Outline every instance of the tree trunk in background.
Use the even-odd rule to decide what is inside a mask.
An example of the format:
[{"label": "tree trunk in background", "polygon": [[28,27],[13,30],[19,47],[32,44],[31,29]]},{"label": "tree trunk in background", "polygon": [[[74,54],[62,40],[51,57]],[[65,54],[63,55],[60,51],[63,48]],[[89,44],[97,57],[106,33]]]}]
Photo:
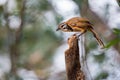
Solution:
[{"label": "tree trunk in background", "polygon": [[20,17],[21,21],[19,28],[14,32],[10,27],[9,24],[9,17],[10,15],[8,11],[6,10],[8,10],[8,6],[9,0],[8,0],[5,5],[4,11],[4,15],[5,17],[7,30],[8,36],[7,40],[8,44],[8,51],[10,54],[11,66],[10,75],[8,74],[8,80],[10,77],[9,76],[16,77],[17,77],[17,72],[16,74],[19,62],[19,56],[20,52],[19,49],[19,45],[22,33],[24,21],[23,17],[24,19],[24,13],[25,5],[26,1],[25,3],[26,0],[22,0],[21,3]]},{"label": "tree trunk in background", "polygon": [[119,7],[120,5],[120,0],[117,0]]}]

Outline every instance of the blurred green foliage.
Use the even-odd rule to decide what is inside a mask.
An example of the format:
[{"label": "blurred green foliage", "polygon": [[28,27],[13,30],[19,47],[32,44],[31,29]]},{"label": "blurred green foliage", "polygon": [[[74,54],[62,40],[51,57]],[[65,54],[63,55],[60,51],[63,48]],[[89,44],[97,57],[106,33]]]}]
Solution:
[{"label": "blurred green foliage", "polygon": [[108,77],[108,73],[103,71],[104,72],[102,72],[94,79],[97,80],[103,80],[107,78]]},{"label": "blurred green foliage", "polygon": [[[13,63],[15,62],[11,60],[12,64],[10,65],[14,65],[21,68],[31,69],[36,71],[43,70],[50,67],[52,63],[53,59],[54,52],[59,45],[61,44],[62,40],[62,36],[59,36],[55,33],[56,27],[53,23],[50,23],[48,19],[45,15],[46,13],[50,12],[55,16],[51,17],[55,20],[54,24],[55,23],[58,24],[63,18],[58,14],[54,10],[52,5],[47,1],[49,0],[26,0],[24,11],[22,8],[24,0],[15,0],[16,4],[16,7],[11,10],[10,12],[8,11],[8,14],[5,14],[5,11],[7,11],[5,8],[7,5],[8,4],[2,5],[0,5],[0,51],[5,52],[3,53],[8,53],[9,55],[14,54],[13,57],[17,57],[16,58],[18,62],[19,63]],[[23,24],[23,28],[21,31],[22,35],[20,37],[20,42],[16,45],[14,41],[15,41],[15,35],[17,34],[16,32],[18,28],[10,28],[10,26],[8,21],[10,21],[9,17],[12,17],[10,16],[14,16],[14,18],[20,18],[22,17]],[[14,74],[15,71],[14,70],[12,75],[12,73],[5,75],[8,76],[6,80],[20,80],[22,79],[15,75]],[[15,53],[10,53],[9,49],[10,49],[9,43],[12,39],[13,44],[15,44],[15,47],[18,47],[18,49],[14,50]],[[11,36],[8,31],[9,31],[8,26],[10,29],[10,31],[12,34]],[[42,71],[39,72],[41,73],[37,75],[39,76],[41,74],[43,75]],[[21,14],[22,10],[24,14],[21,17]],[[48,76],[49,72],[48,74],[44,74],[44,76]],[[20,53],[16,56],[16,52],[18,53]],[[19,26],[20,25],[16,26],[19,27]]]},{"label": "blurred green foliage", "polygon": [[[42,55],[43,56],[42,61],[38,61],[40,62],[39,66],[36,63],[37,67],[38,67],[42,66],[44,68],[46,67],[43,66],[46,62],[46,64],[50,64],[52,57],[54,54],[55,49],[60,45],[62,41],[60,36],[58,37],[55,33],[55,26],[52,26],[52,22],[48,27],[47,23],[46,25],[47,19],[48,18],[44,17],[45,12],[46,14],[48,10],[49,11],[53,11],[51,4],[46,0],[27,0],[25,9],[24,14],[22,17],[24,18],[24,23],[23,27],[24,27],[22,32],[22,36],[20,40],[19,47],[19,52],[20,52],[18,61],[20,62],[21,67],[25,65],[25,62],[26,64],[28,60],[30,55],[33,54],[34,54],[34,52],[38,50],[40,55]],[[0,51],[5,50],[7,51],[8,46],[7,46],[9,43],[7,41],[8,38],[7,37],[8,32],[7,31],[6,25],[1,26],[2,23],[3,25],[4,16],[3,18],[4,11],[3,6],[0,6]],[[10,12],[10,16],[20,17],[21,14],[20,13],[22,6],[22,0],[16,0],[16,8],[12,9],[14,10]],[[57,24],[59,22],[61,18],[59,14],[59,17],[57,16],[58,14],[54,14],[54,17],[53,17],[56,21]],[[16,29],[12,29],[10,30],[14,32],[12,33],[15,33]]]},{"label": "blurred green foliage", "polygon": [[79,7],[81,7],[83,2],[85,1],[82,0],[72,0],[77,3]]},{"label": "blurred green foliage", "polygon": [[94,56],[95,61],[99,63],[103,63],[103,62],[105,59],[105,53],[101,53],[103,54],[95,55]]},{"label": "blurred green foliage", "polygon": [[114,28],[113,30],[115,34],[118,34],[116,35],[120,36],[120,29]]},{"label": "blurred green foliage", "polygon": [[[27,66],[33,69],[45,69],[49,67],[50,67],[51,64],[53,59],[54,52],[58,46],[62,43],[62,36],[58,36],[55,32],[57,26],[53,25],[53,23],[49,23],[49,21],[45,15],[48,12],[52,12],[53,16],[54,15],[53,19],[55,19],[55,23],[57,24],[63,20],[63,17],[54,10],[54,8],[48,0],[27,0],[23,17],[24,25],[23,24],[22,37],[20,38],[20,42],[18,46],[19,48],[19,56],[17,60],[21,63],[17,65],[20,67],[25,67]],[[8,34],[7,29],[5,18],[4,5],[0,5],[0,50],[3,51],[7,52],[9,47],[8,45],[9,43],[7,39]],[[95,49],[97,45],[97,43],[94,38],[92,34],[88,32],[87,37],[86,43],[88,47],[86,52],[91,51],[91,49]],[[15,8],[10,12],[9,16],[11,16],[20,17],[21,13],[22,4],[22,0],[15,0],[16,2],[16,8]],[[110,41],[106,46],[106,48],[110,48],[112,46],[116,44],[120,44],[120,29],[115,28],[113,31],[116,36],[116,38]],[[95,62],[102,63],[105,59],[106,58],[104,53],[103,53],[99,55],[94,55]],[[101,72],[96,78],[95,80],[105,79],[108,75],[108,73],[106,72]],[[31,55],[35,54],[37,51],[39,55],[40,56],[37,63],[31,63],[33,62],[31,61],[36,59],[36,56],[31,58]],[[82,7],[83,2],[87,2],[87,0],[73,0],[81,9],[81,5]],[[21,80],[19,77],[15,78],[13,78],[17,76],[9,75],[10,79],[11,80]],[[15,33],[16,29],[11,29],[12,33]],[[108,6],[105,8],[108,9]]]},{"label": "blurred green foliage", "polygon": [[115,35],[116,33],[116,38],[110,41],[110,42],[104,47],[109,48],[114,45],[119,44],[120,44],[120,29],[114,28],[113,31]]}]

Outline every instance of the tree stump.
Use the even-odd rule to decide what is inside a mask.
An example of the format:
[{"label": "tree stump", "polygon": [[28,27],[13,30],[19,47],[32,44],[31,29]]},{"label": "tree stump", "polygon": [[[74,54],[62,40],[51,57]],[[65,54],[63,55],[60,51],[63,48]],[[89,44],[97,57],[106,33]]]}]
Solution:
[{"label": "tree stump", "polygon": [[79,60],[79,52],[78,37],[75,35],[71,36],[68,40],[69,50],[68,48],[65,52],[65,61],[66,67],[67,79],[70,80],[85,80],[85,76],[82,70],[81,71],[81,66]]}]

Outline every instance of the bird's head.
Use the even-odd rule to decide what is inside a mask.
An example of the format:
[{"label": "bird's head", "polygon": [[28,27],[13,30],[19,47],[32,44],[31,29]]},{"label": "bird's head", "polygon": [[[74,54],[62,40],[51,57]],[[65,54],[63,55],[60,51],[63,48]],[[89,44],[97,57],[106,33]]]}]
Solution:
[{"label": "bird's head", "polygon": [[57,29],[56,30],[56,31],[60,30],[66,32],[73,31],[73,29],[68,25],[64,22],[60,24],[59,24]]}]

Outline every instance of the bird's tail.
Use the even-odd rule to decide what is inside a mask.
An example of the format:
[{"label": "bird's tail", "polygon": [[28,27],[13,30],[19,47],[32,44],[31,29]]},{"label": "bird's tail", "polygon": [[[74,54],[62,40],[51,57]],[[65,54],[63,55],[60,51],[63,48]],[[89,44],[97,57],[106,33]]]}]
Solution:
[{"label": "bird's tail", "polygon": [[94,27],[90,27],[89,29],[92,33],[96,39],[97,43],[102,47],[100,48],[105,48],[104,44],[98,35],[93,28]]}]

